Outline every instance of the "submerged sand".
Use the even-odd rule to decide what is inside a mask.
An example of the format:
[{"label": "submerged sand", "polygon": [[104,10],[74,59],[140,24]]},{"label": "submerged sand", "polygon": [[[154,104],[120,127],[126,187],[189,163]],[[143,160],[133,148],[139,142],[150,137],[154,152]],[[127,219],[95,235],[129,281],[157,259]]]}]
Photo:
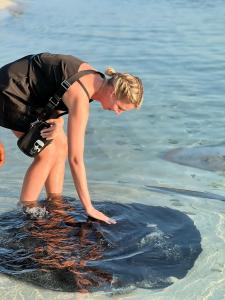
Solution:
[{"label": "submerged sand", "polygon": [[0,0],[0,10],[4,9],[12,5],[14,3],[10,0]]}]

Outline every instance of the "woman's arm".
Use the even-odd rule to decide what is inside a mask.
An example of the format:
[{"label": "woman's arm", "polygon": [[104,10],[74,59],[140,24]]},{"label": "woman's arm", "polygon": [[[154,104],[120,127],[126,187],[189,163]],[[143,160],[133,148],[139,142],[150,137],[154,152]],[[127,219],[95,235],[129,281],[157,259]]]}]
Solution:
[{"label": "woman's arm", "polygon": [[75,98],[73,93],[70,91],[65,95],[64,100],[69,110],[68,125],[68,157],[72,175],[77,192],[80,199],[88,215],[92,217],[103,221],[109,224],[117,223],[112,219],[111,219],[93,207],[88,189],[84,159],[85,132],[88,120],[89,112],[89,102],[86,96],[81,93],[81,95],[77,94]]},{"label": "woman's arm", "polygon": [[86,211],[92,206],[91,203],[90,196],[88,190],[84,160],[83,155],[84,157],[84,151],[85,135],[86,127],[88,119],[88,110],[87,103],[78,100],[74,100],[73,106],[69,109],[68,126],[68,157],[72,175],[73,177],[77,192],[82,203]]}]

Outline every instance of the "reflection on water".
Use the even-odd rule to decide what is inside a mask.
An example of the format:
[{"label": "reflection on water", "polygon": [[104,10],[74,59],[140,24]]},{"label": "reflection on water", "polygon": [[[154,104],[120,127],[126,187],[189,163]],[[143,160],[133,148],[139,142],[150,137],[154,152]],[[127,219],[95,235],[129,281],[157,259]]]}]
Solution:
[{"label": "reflection on water", "polygon": [[112,202],[97,202],[96,207],[115,218],[118,223],[111,226],[87,217],[84,212],[79,202],[71,198],[64,198],[57,197],[40,202],[40,206],[29,208],[27,212],[20,210],[8,212],[1,215],[0,224],[0,271],[5,274],[10,275],[22,280],[50,289],[62,291],[79,291],[83,292],[100,290],[113,291],[129,290],[136,287],[149,288],[163,288],[173,283],[174,278],[183,278],[194,263],[201,251],[201,237],[192,220],[185,214],[173,209],[156,206],[149,206],[137,203],[123,204]]}]

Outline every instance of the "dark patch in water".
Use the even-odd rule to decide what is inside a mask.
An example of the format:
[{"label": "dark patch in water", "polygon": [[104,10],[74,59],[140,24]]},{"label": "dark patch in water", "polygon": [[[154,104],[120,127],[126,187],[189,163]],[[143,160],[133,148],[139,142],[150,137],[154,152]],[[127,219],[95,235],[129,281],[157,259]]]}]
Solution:
[{"label": "dark patch in water", "polygon": [[217,146],[209,146],[190,148],[180,148],[172,150],[163,155],[163,159],[183,165],[190,166],[196,168],[203,169],[211,171],[224,171],[225,169],[225,145],[219,145]]},{"label": "dark patch in water", "polygon": [[215,200],[224,201],[225,201],[225,196],[220,195],[218,194],[207,192],[203,192],[192,190],[183,189],[170,187],[156,186],[154,186],[146,185],[145,188],[146,189],[150,191],[163,193],[167,194],[171,194],[171,195],[175,194],[179,194],[185,196],[202,198]]},{"label": "dark patch in water", "polygon": [[109,292],[114,292],[132,289],[137,287],[144,288],[164,288],[173,283],[172,277],[183,278],[192,267],[201,251],[201,235],[190,218],[180,211],[164,207],[143,205],[139,203],[123,204],[112,202],[95,202],[96,208],[115,218],[119,222],[115,225],[108,225],[92,219],[87,218],[79,202],[71,198],[57,198],[41,202],[38,208],[32,208],[27,215],[21,209],[2,214],[0,218],[0,271],[5,274],[50,289],[69,292],[78,291],[92,291],[103,290]]}]

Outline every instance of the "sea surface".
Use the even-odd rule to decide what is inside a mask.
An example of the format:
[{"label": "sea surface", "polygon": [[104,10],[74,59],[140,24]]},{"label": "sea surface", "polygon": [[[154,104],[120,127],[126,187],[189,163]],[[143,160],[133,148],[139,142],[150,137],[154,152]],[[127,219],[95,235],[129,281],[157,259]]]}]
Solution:
[{"label": "sea surface", "polygon": [[[60,299],[171,300],[225,300],[225,214],[225,98],[225,2],[221,0],[160,0],[156,1],[150,0],[91,0],[87,1],[75,0],[38,0],[19,0],[13,7],[0,12],[0,66],[31,53],[48,52],[70,54],[80,57],[102,71],[109,65],[122,72],[129,72],[139,76],[143,80],[145,93],[143,107],[139,110],[117,116],[108,111],[103,111],[97,103],[91,104],[91,112],[86,137],[85,158],[90,191],[93,200],[100,203],[108,202],[123,205],[144,205],[169,209],[186,216],[200,234],[199,252],[188,271],[181,278],[175,274],[169,286],[152,288],[151,284],[110,294],[101,290],[88,293],[57,291],[0,273],[0,299]],[[0,213],[5,217],[7,212],[15,211],[24,174],[31,161],[17,149],[15,136],[8,130],[0,128],[0,140],[4,142],[6,149],[6,163],[0,171]],[[68,165],[67,166],[64,190],[64,196],[77,198]],[[157,229],[153,239],[148,239],[148,245],[157,239],[157,246],[160,253],[164,250],[165,242]],[[156,225],[149,214],[149,224],[156,227],[169,218],[161,213]],[[134,212],[134,223],[140,224],[140,217]],[[179,232],[179,223],[174,227],[173,232]],[[188,235],[183,238],[189,242]],[[125,209],[123,217],[127,218]],[[44,199],[44,192],[40,198]]]}]

